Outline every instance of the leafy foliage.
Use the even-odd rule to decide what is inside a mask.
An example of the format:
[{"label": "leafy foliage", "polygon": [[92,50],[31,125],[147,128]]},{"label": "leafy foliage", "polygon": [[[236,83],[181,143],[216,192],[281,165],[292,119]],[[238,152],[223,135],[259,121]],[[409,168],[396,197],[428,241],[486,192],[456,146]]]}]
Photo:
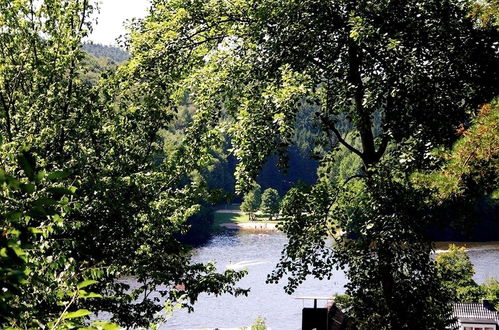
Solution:
[{"label": "leafy foliage", "polygon": [[478,115],[474,117],[470,127],[466,129],[462,126],[458,128],[459,139],[451,149],[439,148],[431,152],[429,157],[436,159],[438,167],[431,170],[419,170],[412,175],[411,180],[419,188],[433,190],[429,197],[429,203],[438,221],[450,222],[454,228],[466,232],[473,228],[475,215],[474,210],[478,208],[490,210],[488,217],[493,223],[499,210],[497,201],[499,185],[499,164],[498,160],[499,144],[497,132],[499,122],[497,100],[493,100],[490,104],[483,105]]},{"label": "leafy foliage", "polygon": [[[103,296],[88,290],[103,276],[100,270],[76,262],[64,248],[66,244],[65,233],[71,230],[72,224],[64,220],[80,206],[73,200],[75,187],[66,188],[60,185],[60,181],[69,173],[61,172],[48,173],[39,168],[35,156],[27,151],[23,151],[16,156],[11,154],[0,171],[0,178],[2,202],[0,229],[2,233],[0,243],[0,271],[2,290],[0,297],[0,324],[18,328],[36,328],[40,327],[61,328],[84,327],[85,317],[92,313],[82,307],[85,301],[99,299]],[[117,327],[113,324],[104,322],[99,325],[109,328]],[[92,325],[91,329],[98,329]]]},{"label": "leafy foliage", "polygon": [[463,248],[459,248],[454,245],[451,245],[448,252],[439,254],[436,258],[436,269],[443,281],[443,286],[451,292],[452,292],[454,301],[463,302],[480,302],[480,298],[483,296],[483,292],[476,282],[473,279],[475,272],[472,264],[468,256]]},{"label": "leafy foliage", "polygon": [[241,205],[241,209],[244,213],[245,212],[249,214],[250,221],[255,219],[254,213],[258,210],[260,206],[262,201],[262,197],[260,187],[256,186],[253,190],[249,191],[244,197],[243,201]]},{"label": "leafy foliage", "polygon": [[[207,190],[195,174],[213,159],[198,142],[202,136],[193,129],[189,140],[174,150],[162,161],[163,144],[157,132],[168,127],[175,116],[176,107],[165,101],[169,99],[153,80],[142,72],[151,62],[137,49],[128,63],[120,67],[112,77],[104,75],[98,83],[85,82],[85,56],[80,42],[90,29],[88,18],[93,8],[88,1],[63,0],[35,2],[24,0],[0,1],[0,115],[1,160],[6,162],[28,145],[37,157],[37,169],[25,173],[29,180],[42,169],[48,173],[47,180],[59,179],[60,186],[46,190],[57,198],[69,192],[64,187],[77,186],[79,190],[73,191],[71,202],[79,206],[66,213],[51,241],[41,236],[31,244],[43,251],[27,278],[30,286],[21,286],[15,301],[23,310],[10,316],[7,325],[36,326],[22,322],[50,323],[55,315],[63,315],[60,320],[71,322],[94,312],[109,312],[112,320],[126,327],[146,327],[165,319],[164,310],[170,311],[175,307],[191,308],[201,292],[243,294],[248,291],[233,286],[245,273],[232,271],[218,273],[213,264],[190,264],[190,250],[178,241],[177,235],[188,230],[186,220],[200,209],[199,201],[207,198]],[[87,288],[77,288],[78,282],[86,279],[99,280],[90,287],[99,299],[85,296]],[[56,214],[41,214],[37,219],[57,227]],[[64,308],[57,303],[80,307],[75,314],[60,314]],[[15,196],[14,201],[27,205],[32,202],[30,194]],[[10,262],[19,263],[12,251],[8,249]],[[134,277],[133,286],[124,281],[123,277]],[[7,230],[14,220],[2,224],[2,230]],[[45,282],[34,282],[34,276],[42,276]],[[12,267],[14,276],[24,269]],[[14,167],[6,167],[6,173],[15,173]],[[28,190],[37,189],[26,182]],[[140,44],[141,40],[133,39],[132,44]],[[168,74],[165,79],[176,78]]]},{"label": "leafy foliage", "polygon": [[452,244],[447,252],[439,254],[436,259],[436,268],[440,278],[443,280],[443,285],[451,294],[454,301],[465,302],[482,302],[483,299],[490,301],[498,310],[499,306],[499,282],[491,277],[479,286],[473,279],[475,272],[473,266],[464,248],[459,248]]},{"label": "leafy foliage", "polygon": [[435,188],[438,194],[437,198],[441,200],[463,197],[467,195],[480,196],[489,194],[494,195],[499,187],[499,145],[499,137],[497,133],[499,129],[499,100],[494,100],[491,104],[487,104],[482,107],[480,112],[469,129],[462,128],[457,132],[462,136],[450,151],[440,152],[440,156],[445,162],[440,170],[432,173],[414,175],[413,180],[423,185]]},{"label": "leafy foliage", "polygon": [[476,18],[479,24],[486,27],[491,26],[499,30],[499,3],[494,0],[487,0],[481,1],[473,2],[472,6],[472,10],[470,14],[472,17]]},{"label": "leafy foliage", "polygon": [[265,321],[266,320],[260,317],[256,319],[254,324],[251,326],[251,330],[265,330],[267,329]]},{"label": "leafy foliage", "polygon": [[481,286],[482,290],[485,292],[484,299],[488,300],[489,301],[494,305],[496,310],[499,310],[499,281],[491,278],[491,279],[486,280]]},{"label": "leafy foliage", "polygon": [[[239,161],[236,173],[239,191],[250,191],[254,179],[269,156],[277,154],[285,167],[287,149],[293,141],[297,115],[302,105],[318,107],[314,114],[319,127],[317,149],[324,175],[313,186],[299,186],[290,190],[283,202],[283,213],[289,220],[281,226],[290,239],[276,270],[269,280],[274,282],[285,276],[290,276],[286,289],[291,292],[309,275],[327,279],[335,267],[345,267],[349,278],[348,293],[355,301],[352,312],[362,328],[400,329],[412,327],[444,329],[449,320],[448,296],[441,286],[430,255],[432,247],[426,236],[426,229],[431,221],[426,190],[415,190],[409,176],[414,170],[434,168],[436,159],[428,155],[434,147],[450,145],[455,139],[454,128],[470,119],[470,110],[497,94],[498,55],[494,47],[498,37],[496,29],[478,24],[469,13],[470,8],[462,1],[440,1],[410,2],[258,0],[229,2],[153,1],[151,13],[138,30],[152,70],[143,73],[159,87],[166,72],[172,72],[178,80],[179,95],[189,94],[197,109],[195,126],[205,142],[217,132],[228,132],[234,145],[233,150]],[[351,173],[328,175],[341,149],[357,157],[360,166]],[[219,125],[218,119],[228,114],[234,120]],[[330,234],[335,237],[334,249],[325,238]],[[163,45],[162,52],[147,45]]]},{"label": "leafy foliage", "polygon": [[280,197],[278,191],[272,188],[267,188],[263,193],[261,197],[261,203],[259,207],[262,212],[270,215],[270,219],[279,213],[280,201]]},{"label": "leafy foliage", "polygon": [[[346,291],[355,301],[351,311],[362,328],[399,329],[413,327],[442,330],[449,321],[448,295],[429,255],[432,247],[425,233],[431,217],[428,189],[416,189],[408,176],[415,171],[434,170],[439,163],[430,153],[436,147],[448,147],[455,139],[455,127],[470,120],[471,110],[498,94],[498,32],[494,24],[484,24],[489,8],[470,14],[466,1],[440,0],[398,2],[293,0],[223,1],[154,0],[147,18],[133,22],[128,43],[131,58],[111,76],[104,74],[98,84],[85,81],[84,55],[80,41],[89,32],[92,7],[87,1],[63,0],[52,1],[0,0],[0,131],[2,160],[30,145],[42,168],[60,179],[61,186],[46,192],[63,195],[68,192],[60,187],[77,185],[72,201],[80,206],[68,214],[53,254],[67,256],[68,270],[74,279],[87,280],[86,269],[99,269],[91,289],[103,298],[78,301],[82,308],[58,318],[63,321],[86,316],[91,311],[111,312],[113,320],[127,327],[146,327],[164,318],[157,312],[179,306],[191,309],[200,292],[243,294],[247,291],[233,287],[244,272],[217,273],[213,264],[189,264],[189,250],[178,241],[176,234],[187,231],[186,220],[200,210],[199,201],[213,199],[203,180],[203,170],[212,164],[229,137],[238,163],[236,173],[238,190],[248,192],[265,161],[272,155],[279,156],[279,167],[287,165],[287,150],[295,142],[299,116],[304,107],[313,110],[315,156],[321,161],[321,175],[314,185],[293,187],[283,201],[283,213],[289,220],[282,225],[290,240],[270,282],[289,275],[287,289],[290,293],[309,275],[328,279],[335,267],[345,268],[350,281]],[[23,290],[22,275],[12,279],[20,304],[39,302],[44,308],[28,308],[28,314],[55,315],[62,309],[42,288]],[[196,110],[183,138],[170,144],[158,133],[169,132],[182,107],[192,103]],[[14,272],[23,270],[22,255],[11,251],[8,258]],[[35,173],[25,166],[31,162],[26,156],[21,165],[30,181]],[[75,284],[64,279],[59,283],[49,282],[48,288]],[[120,278],[133,276],[137,284],[131,287]],[[253,193],[251,211],[260,205]],[[50,269],[52,264],[44,259],[41,269]],[[475,164],[479,170],[484,155],[480,154]],[[76,297],[84,295],[76,283]],[[457,176],[469,173],[457,167]],[[463,148],[475,146],[472,138]],[[27,195],[34,186],[23,186]],[[29,203],[29,195],[17,199]],[[334,248],[326,238],[334,236]],[[331,164],[342,163],[338,172]],[[22,319],[13,315],[8,323]]]}]

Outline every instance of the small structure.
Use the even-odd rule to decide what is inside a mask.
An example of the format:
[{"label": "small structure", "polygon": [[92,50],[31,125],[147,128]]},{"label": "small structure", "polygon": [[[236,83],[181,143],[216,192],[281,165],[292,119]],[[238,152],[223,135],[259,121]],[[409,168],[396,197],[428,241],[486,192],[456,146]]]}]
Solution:
[{"label": "small structure", "polygon": [[499,312],[495,310],[495,309],[489,301],[485,300],[481,303],[455,303],[453,307],[453,319],[458,320],[453,326],[454,329],[465,330],[499,330]]},{"label": "small structure", "polygon": [[[344,314],[335,304],[333,298],[329,297],[320,297],[309,296],[305,297],[297,297],[295,298],[304,301],[309,300],[313,300],[313,307],[304,307],[302,311],[302,330],[335,330],[352,329],[350,322]],[[317,306],[317,301],[327,301],[326,306],[321,308]]]}]

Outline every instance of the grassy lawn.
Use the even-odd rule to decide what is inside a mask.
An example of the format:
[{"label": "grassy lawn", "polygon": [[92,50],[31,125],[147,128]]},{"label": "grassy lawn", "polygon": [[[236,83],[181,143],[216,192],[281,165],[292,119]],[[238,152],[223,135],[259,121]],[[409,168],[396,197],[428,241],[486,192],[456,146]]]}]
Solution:
[{"label": "grassy lawn", "polygon": [[[249,222],[249,216],[245,213],[214,213],[214,221],[213,225],[211,229],[212,233],[222,232],[226,229],[220,225],[224,223],[244,223]],[[263,223],[261,224],[270,223],[278,223],[277,219],[273,219],[273,221],[269,221],[267,215],[256,214],[256,223]]]},{"label": "grassy lawn", "polygon": [[[218,227],[220,224],[225,223],[240,223],[249,222],[249,216],[245,213],[242,214],[238,213],[215,213],[214,216],[214,227]],[[267,215],[256,214],[256,221],[264,223],[272,223],[276,221],[269,221]]]},{"label": "grassy lawn", "polygon": [[214,216],[214,225],[217,226],[221,224],[222,223],[229,223],[233,222],[236,223],[244,222],[248,222],[248,215],[246,214],[230,213],[215,213]]}]

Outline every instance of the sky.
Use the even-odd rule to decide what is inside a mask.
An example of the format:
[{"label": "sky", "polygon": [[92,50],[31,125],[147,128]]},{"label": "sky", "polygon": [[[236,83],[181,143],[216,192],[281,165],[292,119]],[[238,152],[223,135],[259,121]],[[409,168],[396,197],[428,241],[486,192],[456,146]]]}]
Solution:
[{"label": "sky", "polygon": [[106,45],[116,45],[116,38],[125,33],[126,31],[123,24],[125,20],[130,19],[135,17],[140,18],[145,16],[149,4],[149,0],[99,0],[100,14],[97,16],[98,22],[93,29],[93,33],[87,38],[95,43],[100,43]]}]

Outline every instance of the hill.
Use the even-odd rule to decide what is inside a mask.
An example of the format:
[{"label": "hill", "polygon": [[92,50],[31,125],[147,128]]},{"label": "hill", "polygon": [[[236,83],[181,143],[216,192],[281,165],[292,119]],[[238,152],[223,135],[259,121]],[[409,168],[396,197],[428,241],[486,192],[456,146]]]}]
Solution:
[{"label": "hill", "polygon": [[112,60],[117,63],[123,62],[129,58],[130,54],[124,50],[120,48],[113,46],[99,44],[93,43],[83,43],[83,49],[90,54],[97,58],[107,58]]}]

